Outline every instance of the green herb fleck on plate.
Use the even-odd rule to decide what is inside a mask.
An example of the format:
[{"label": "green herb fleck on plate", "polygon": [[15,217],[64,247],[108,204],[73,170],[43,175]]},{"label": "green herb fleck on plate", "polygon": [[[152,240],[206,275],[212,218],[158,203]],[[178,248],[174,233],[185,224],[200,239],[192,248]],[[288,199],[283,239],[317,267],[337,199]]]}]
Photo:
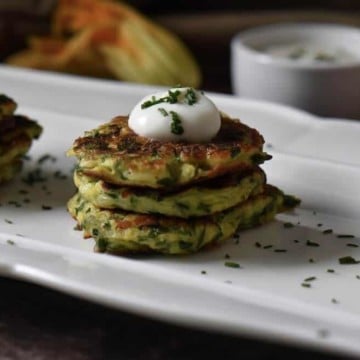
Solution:
[{"label": "green herb fleck on plate", "polygon": [[346,257],[342,257],[338,259],[339,263],[342,265],[348,265],[359,264],[360,262],[359,260],[355,260],[353,257],[349,256],[344,256]]},{"label": "green herb fleck on plate", "polygon": [[295,225],[293,223],[289,222],[285,222],[284,224],[283,222],[283,227],[286,228],[293,228]]},{"label": "green herb fleck on plate", "polygon": [[329,234],[333,233],[333,230],[331,229],[326,229],[321,232],[324,234]]},{"label": "green herb fleck on plate", "polygon": [[341,234],[337,235],[337,238],[354,238],[355,236],[351,234]]},{"label": "green herb fleck on plate", "polygon": [[310,241],[311,240],[307,240],[306,245],[308,246],[315,247],[319,247],[320,245],[318,243]]},{"label": "green herb fleck on plate", "polygon": [[240,264],[239,264],[235,262],[229,261],[227,261],[223,264],[227,267],[236,268],[240,268]]}]

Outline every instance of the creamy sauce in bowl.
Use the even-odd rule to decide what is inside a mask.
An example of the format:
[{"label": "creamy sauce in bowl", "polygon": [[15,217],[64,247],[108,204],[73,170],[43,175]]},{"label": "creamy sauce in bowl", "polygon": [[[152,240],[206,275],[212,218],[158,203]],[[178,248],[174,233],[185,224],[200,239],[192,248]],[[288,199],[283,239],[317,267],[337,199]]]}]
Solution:
[{"label": "creamy sauce in bowl", "polygon": [[134,107],[129,116],[129,127],[138,135],[161,141],[174,141],[203,142],[210,141],[219,131],[221,124],[221,119],[220,112],[212,101],[201,92],[189,87],[184,87],[180,88],[172,88],[166,92],[156,93],[145,97]]},{"label": "creamy sauce in bowl", "polygon": [[295,43],[269,45],[262,51],[275,58],[282,58],[304,63],[319,63],[340,64],[344,64],[352,62],[357,59],[357,56],[344,47],[331,47],[321,44],[309,42],[301,42]]}]

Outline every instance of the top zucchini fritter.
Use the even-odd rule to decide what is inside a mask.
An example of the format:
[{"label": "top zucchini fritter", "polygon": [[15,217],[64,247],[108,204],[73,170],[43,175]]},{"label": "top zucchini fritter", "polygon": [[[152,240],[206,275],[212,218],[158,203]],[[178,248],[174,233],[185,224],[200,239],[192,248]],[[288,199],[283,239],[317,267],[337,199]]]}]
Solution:
[{"label": "top zucchini fritter", "polygon": [[99,178],[113,184],[137,186],[144,186],[154,188],[173,188],[203,180],[216,177],[223,174],[249,168],[272,158],[262,150],[264,141],[259,132],[238,121],[223,116],[220,130],[212,142],[208,143],[163,142],[139,136],[128,127],[128,117],[117,116],[111,121],[93,130],[86,132],[84,136],[77,139],[68,154],[76,156],[79,160],[79,169],[85,174]]}]

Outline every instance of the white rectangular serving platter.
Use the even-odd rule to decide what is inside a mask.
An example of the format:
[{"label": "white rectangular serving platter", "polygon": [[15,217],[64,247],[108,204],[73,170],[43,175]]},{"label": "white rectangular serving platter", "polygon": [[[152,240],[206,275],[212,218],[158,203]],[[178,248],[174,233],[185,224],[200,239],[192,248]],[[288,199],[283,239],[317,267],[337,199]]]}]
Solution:
[{"label": "white rectangular serving platter", "polygon": [[[18,112],[36,119],[44,128],[44,134],[34,143],[22,174],[16,180],[0,188],[0,274],[33,282],[112,307],[184,325],[289,343],[350,355],[360,355],[360,264],[340,265],[339,259],[348,256],[360,261],[360,147],[360,122],[337,119],[321,119],[304,112],[278,105],[217,94],[208,94],[221,110],[258,129],[265,137],[267,150],[274,158],[264,165],[269,182],[303,199],[300,208],[293,212],[279,215],[276,221],[259,228],[242,232],[239,239],[230,239],[222,246],[185,257],[146,256],[120,257],[93,253],[93,239],[84,240],[66,210],[66,202],[75,191],[71,176],[74,160],[64,155],[76,137],[117,115],[127,114],[142,97],[159,88],[31,71],[0,66],[1,92],[13,97],[19,104]],[[37,168],[46,181],[28,185],[23,181]],[[225,267],[226,260],[240,264],[240,268]],[[52,157],[39,162],[47,154]],[[332,234],[323,232],[332,228]]]}]

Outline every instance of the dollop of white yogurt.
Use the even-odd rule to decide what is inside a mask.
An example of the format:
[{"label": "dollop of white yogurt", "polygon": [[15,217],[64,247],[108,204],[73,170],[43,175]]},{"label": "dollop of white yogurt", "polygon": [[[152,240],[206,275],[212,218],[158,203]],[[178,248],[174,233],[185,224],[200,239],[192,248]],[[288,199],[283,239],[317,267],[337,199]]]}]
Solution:
[{"label": "dollop of white yogurt", "polygon": [[144,98],[134,107],[129,116],[128,125],[138,135],[161,141],[174,141],[203,142],[210,141],[219,131],[221,124],[221,119],[220,112],[212,101],[201,92],[192,88],[185,87],[169,89],[167,92],[162,92],[149,95]]}]

